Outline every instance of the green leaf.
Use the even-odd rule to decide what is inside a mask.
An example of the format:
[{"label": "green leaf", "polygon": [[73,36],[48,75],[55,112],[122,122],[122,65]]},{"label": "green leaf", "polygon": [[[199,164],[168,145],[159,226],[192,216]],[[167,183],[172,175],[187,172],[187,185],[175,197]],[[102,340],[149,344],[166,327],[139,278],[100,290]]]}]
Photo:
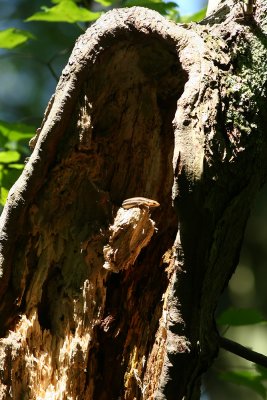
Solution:
[{"label": "green leaf", "polygon": [[5,203],[8,195],[9,190],[3,187],[1,187],[0,190],[0,203],[3,207]]},{"label": "green leaf", "polygon": [[21,157],[19,152],[15,151],[3,151],[1,152],[0,153],[0,163],[4,164],[8,164],[10,163],[19,161],[20,157]]},{"label": "green leaf", "polygon": [[260,375],[261,376],[261,380],[267,380],[267,368],[263,367],[263,366],[256,364],[255,363],[255,367],[257,371]]},{"label": "green leaf", "polygon": [[113,1],[111,0],[94,0],[95,2],[105,7],[110,7],[112,5]]},{"label": "green leaf", "polygon": [[126,7],[139,6],[144,7],[155,10],[164,15],[166,15],[168,11],[177,7],[177,4],[173,2],[164,2],[160,0],[126,0],[124,4]]},{"label": "green leaf", "polygon": [[246,325],[259,324],[257,323],[267,322],[266,320],[258,310],[250,309],[236,309],[230,308],[222,313],[217,319],[217,324],[220,325],[239,326]]},{"label": "green leaf", "polygon": [[82,7],[78,7],[74,1],[70,0],[64,0],[59,3],[55,6],[50,8],[43,7],[43,11],[38,12],[34,14],[30,17],[26,19],[27,22],[32,21],[62,22],[72,23],[79,22],[88,22],[96,20],[102,13],[96,12],[92,12]]},{"label": "green leaf", "polygon": [[13,165],[13,163],[9,165],[8,168],[10,169],[19,170],[23,170],[25,166],[25,164],[19,163],[14,163]]},{"label": "green leaf", "polygon": [[179,23],[181,22],[181,18],[180,13],[178,9],[171,9],[173,10],[169,10],[167,17],[169,19],[175,22]]},{"label": "green leaf", "polygon": [[3,121],[0,120],[0,145],[3,146],[3,142],[12,141],[27,140],[31,138],[35,133],[35,127],[28,125],[20,123],[11,123]]},{"label": "green leaf", "polygon": [[261,382],[261,377],[258,373],[254,371],[250,371],[246,370],[247,371],[231,371],[219,374],[219,377],[225,381],[248,387],[259,394],[263,399],[266,399],[266,389],[262,383]]},{"label": "green leaf", "polygon": [[181,17],[181,22],[184,23],[194,22],[198,22],[204,19],[206,15],[207,8],[206,7],[196,13],[188,16],[185,16]]},{"label": "green leaf", "polygon": [[9,28],[4,30],[0,31],[0,48],[11,49],[12,49],[26,42],[30,39],[35,39],[34,35],[28,31],[15,28]]}]

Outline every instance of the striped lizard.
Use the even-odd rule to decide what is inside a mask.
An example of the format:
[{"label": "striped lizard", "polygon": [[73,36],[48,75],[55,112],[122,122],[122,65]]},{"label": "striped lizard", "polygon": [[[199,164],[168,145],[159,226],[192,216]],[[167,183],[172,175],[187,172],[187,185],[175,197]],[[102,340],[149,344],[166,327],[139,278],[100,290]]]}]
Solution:
[{"label": "striped lizard", "polygon": [[154,208],[159,206],[160,205],[157,201],[143,197],[132,197],[134,198],[130,198],[123,201],[122,206],[124,209],[128,209],[136,207],[143,207]]}]

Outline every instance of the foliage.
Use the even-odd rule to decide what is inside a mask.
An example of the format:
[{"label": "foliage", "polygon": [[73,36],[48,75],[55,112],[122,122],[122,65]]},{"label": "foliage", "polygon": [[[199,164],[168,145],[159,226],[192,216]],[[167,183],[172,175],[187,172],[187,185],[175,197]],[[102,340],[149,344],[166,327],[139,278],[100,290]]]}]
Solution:
[{"label": "foliage", "polygon": [[0,199],[0,205],[3,206],[6,200],[9,189],[20,174],[24,166],[23,160],[29,153],[27,143],[34,133],[34,128],[25,124],[19,123],[8,123],[0,120],[0,180],[1,184]]},{"label": "foliage", "polygon": [[[266,399],[266,388],[263,382],[267,380],[267,369],[263,367],[256,365],[256,369],[246,370],[245,371],[241,369],[240,370],[228,371],[219,373],[219,377],[225,381],[250,388],[264,399]],[[259,311],[254,309],[238,309],[230,308],[221,313],[221,314],[216,320],[218,325],[222,326],[235,327],[249,325],[253,325],[261,323],[266,323],[267,321]]]},{"label": "foliage", "polygon": [[186,23],[193,22],[191,21],[197,22],[203,20],[205,18],[207,9],[206,10],[206,7],[196,13],[192,15],[186,16],[181,17],[181,22]]},{"label": "foliage", "polygon": [[[257,371],[253,370],[249,371],[250,370],[240,370],[238,371],[230,371],[222,373],[219,374],[219,377],[225,381],[244,386],[249,388],[253,391],[260,395],[263,399],[266,399],[266,389],[263,383],[264,380],[266,380],[266,373],[265,371],[265,375]],[[266,369],[262,368],[262,369],[266,371]]]},{"label": "foliage", "polygon": [[217,318],[217,324],[220,325],[236,326],[249,325],[261,323],[266,323],[267,321],[266,320],[258,310],[252,309],[235,309],[231,308],[226,310]]},{"label": "foliage", "polygon": [[32,16],[26,19],[27,22],[32,21],[60,22],[64,22],[73,23],[80,21],[81,22],[89,22],[94,21],[102,14],[98,12],[92,12],[83,7],[79,7],[74,1],[70,0],[63,0],[55,6],[50,8],[43,6],[42,11],[34,13]]},{"label": "foliage", "polygon": [[26,42],[30,39],[34,39],[35,37],[31,32],[24,30],[13,28],[10,28],[0,31],[0,48],[11,49],[12,49]]}]

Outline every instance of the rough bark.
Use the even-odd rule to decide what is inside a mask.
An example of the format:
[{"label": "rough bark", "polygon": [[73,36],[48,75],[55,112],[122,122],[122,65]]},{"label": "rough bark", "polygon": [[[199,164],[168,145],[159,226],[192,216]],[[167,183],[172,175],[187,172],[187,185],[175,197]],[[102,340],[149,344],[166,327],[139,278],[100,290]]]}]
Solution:
[{"label": "rough bark", "polygon": [[[175,25],[154,12],[140,8],[114,10],[101,17],[77,42],[48,107],[39,133],[31,144],[34,149],[23,173],[10,192],[1,220],[1,340],[0,399],[49,399],[199,399],[200,375],[209,367],[217,353],[218,343],[213,317],[218,299],[236,265],[251,201],[266,178],[266,7],[259,2],[255,15],[245,20],[238,4],[223,4],[220,9],[201,24]],[[146,208],[122,210],[120,206],[124,198],[142,195],[159,201],[161,206],[152,213]]]}]

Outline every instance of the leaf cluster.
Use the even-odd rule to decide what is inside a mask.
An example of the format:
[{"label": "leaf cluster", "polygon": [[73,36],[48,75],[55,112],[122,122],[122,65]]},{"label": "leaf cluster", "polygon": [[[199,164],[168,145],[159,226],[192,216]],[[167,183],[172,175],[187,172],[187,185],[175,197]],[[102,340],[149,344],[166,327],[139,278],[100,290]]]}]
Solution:
[{"label": "leaf cluster", "polygon": [[27,155],[29,155],[29,151],[27,143],[34,133],[34,127],[21,123],[9,123],[4,121],[0,121],[0,181],[1,185],[0,194],[0,204],[3,208],[4,203],[5,203],[9,188],[11,187],[15,180],[17,180],[24,166],[24,160]]}]

